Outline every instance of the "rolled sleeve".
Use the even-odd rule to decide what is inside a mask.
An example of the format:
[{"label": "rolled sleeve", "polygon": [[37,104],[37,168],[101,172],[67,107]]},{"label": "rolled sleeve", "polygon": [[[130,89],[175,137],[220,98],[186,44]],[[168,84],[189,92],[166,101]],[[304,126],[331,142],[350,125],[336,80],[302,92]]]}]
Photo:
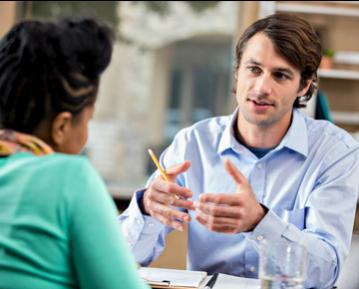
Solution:
[{"label": "rolled sleeve", "polygon": [[146,189],[144,189],[137,191],[132,199],[128,208],[124,213],[119,216],[119,220],[121,225],[121,229],[134,255],[137,262],[143,265],[147,265],[149,263],[159,255],[163,249],[164,245],[164,232],[165,226],[153,217],[144,215],[139,208],[138,201],[142,196],[145,190]]}]

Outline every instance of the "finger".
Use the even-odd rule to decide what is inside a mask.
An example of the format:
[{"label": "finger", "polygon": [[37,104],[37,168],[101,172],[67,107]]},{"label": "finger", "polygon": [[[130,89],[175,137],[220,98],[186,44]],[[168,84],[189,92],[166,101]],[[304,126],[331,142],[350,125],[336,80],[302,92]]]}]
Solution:
[{"label": "finger", "polygon": [[171,205],[175,202],[175,196],[171,194],[166,193],[157,190],[151,185],[148,190],[145,191],[144,195],[143,200],[145,204],[148,208],[149,210],[152,205],[152,203],[159,203],[170,206]]},{"label": "finger", "polygon": [[158,216],[160,216],[159,215],[164,217],[170,222],[174,221],[174,220],[186,222],[190,222],[191,218],[189,214],[178,210],[178,209],[158,203],[153,203],[151,207],[153,212],[153,215]]},{"label": "finger", "polygon": [[240,219],[225,217],[214,217],[213,222],[213,226],[218,226],[235,228],[238,229],[242,227],[243,223],[244,222]]},{"label": "finger", "polygon": [[155,216],[160,222],[169,227],[170,227],[179,231],[183,231],[184,229],[184,225],[179,221],[167,219],[167,218],[161,215],[155,215]]},{"label": "finger", "polygon": [[185,161],[181,163],[173,166],[169,168],[165,169],[165,173],[172,179],[177,177],[177,175],[178,175],[186,171],[187,171],[191,164],[189,161]]},{"label": "finger", "polygon": [[212,231],[220,233],[233,234],[235,234],[239,232],[236,228],[231,227],[217,226],[213,226],[211,230]]},{"label": "finger", "polygon": [[197,215],[196,218],[196,220],[208,229],[208,230],[216,232],[227,233],[232,233],[232,234],[237,232],[237,229],[234,227],[230,226],[216,225],[210,222],[204,217],[201,215]]},{"label": "finger", "polygon": [[193,194],[190,190],[184,187],[182,187],[175,183],[165,181],[160,178],[157,178],[157,179],[153,181],[152,186],[153,189],[157,191],[165,193],[179,196],[185,198],[191,198]]},{"label": "finger", "polygon": [[172,205],[172,206],[182,208],[189,210],[195,210],[194,203],[193,201],[181,199],[174,199],[174,201]]},{"label": "finger", "polygon": [[240,195],[236,194],[216,194],[208,193],[204,193],[200,195],[199,201],[202,203],[212,203],[225,205],[232,206],[237,206],[242,204],[242,199]]},{"label": "finger", "polygon": [[200,212],[197,212],[196,219],[199,222],[204,226],[209,229],[211,229],[211,224],[212,226],[210,218],[206,215]]},{"label": "finger", "polygon": [[240,207],[236,206],[218,205],[211,203],[195,202],[194,205],[195,209],[200,211],[208,215],[210,215],[216,217],[226,217],[239,218],[240,216]]},{"label": "finger", "polygon": [[165,205],[170,206],[174,203],[176,199],[174,195],[161,192],[157,191],[153,191],[148,194],[148,199],[153,202],[158,203],[164,204]]},{"label": "finger", "polygon": [[197,214],[198,217],[199,215],[202,219],[206,219],[208,223],[208,224],[222,226],[233,227],[237,228],[242,226],[243,222],[239,217],[234,218],[230,217],[217,217],[210,215],[207,214],[199,210],[196,210]]},{"label": "finger", "polygon": [[226,170],[237,184],[244,184],[248,183],[246,178],[243,175],[233,164],[229,159],[225,159],[224,161],[224,165]]}]

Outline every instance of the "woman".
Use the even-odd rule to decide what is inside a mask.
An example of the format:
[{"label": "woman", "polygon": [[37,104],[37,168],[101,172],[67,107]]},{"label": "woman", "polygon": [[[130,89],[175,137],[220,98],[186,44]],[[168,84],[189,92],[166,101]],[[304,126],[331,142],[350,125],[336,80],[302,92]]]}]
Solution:
[{"label": "woman", "polygon": [[0,42],[0,250],[0,288],[50,288],[54,289],[73,288],[127,288],[148,288],[137,276],[135,263],[119,233],[115,207],[99,176],[84,157],[74,155],[81,151],[87,139],[87,126],[93,112],[101,74],[110,62],[112,50],[112,34],[108,28],[91,19],[67,20],[56,23],[44,23],[36,21],[25,21],[15,26]]}]

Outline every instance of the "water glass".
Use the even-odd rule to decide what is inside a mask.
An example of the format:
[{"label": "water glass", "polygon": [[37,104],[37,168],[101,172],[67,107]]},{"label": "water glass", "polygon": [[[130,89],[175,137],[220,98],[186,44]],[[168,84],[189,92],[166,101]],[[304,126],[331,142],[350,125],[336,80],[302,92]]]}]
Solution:
[{"label": "water glass", "polygon": [[278,246],[278,244],[273,245],[268,240],[262,240],[260,244],[259,275],[262,289],[303,289],[304,287],[305,276],[307,265],[307,252],[305,247],[301,244],[290,242],[283,242],[283,246]]}]

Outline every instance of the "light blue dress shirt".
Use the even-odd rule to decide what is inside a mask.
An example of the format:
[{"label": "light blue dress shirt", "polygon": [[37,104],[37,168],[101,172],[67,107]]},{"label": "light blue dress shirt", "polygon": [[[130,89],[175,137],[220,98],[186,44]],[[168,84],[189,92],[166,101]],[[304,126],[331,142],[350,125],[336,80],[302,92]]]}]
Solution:
[{"label": "light blue dress shirt", "polygon": [[[228,234],[212,232],[195,220],[196,212],[190,212],[192,219],[188,227],[188,269],[206,271],[210,273],[219,272],[240,276],[258,277],[258,244],[263,237],[275,246],[282,246],[283,242],[298,242],[306,245],[308,252],[308,264],[306,288],[329,288],[335,283],[350,246],[359,186],[359,162],[358,143],[345,131],[326,121],[313,120],[294,109],[291,126],[278,146],[259,159],[249,150],[235,139],[233,131],[233,124],[236,120],[237,112],[230,116],[213,118],[202,121],[179,132],[172,143],[161,155],[160,162],[165,168],[187,160],[191,160],[191,168],[177,178],[177,183],[193,190],[193,200],[197,200],[202,193],[233,193],[237,190],[235,184],[224,168],[223,160],[228,157],[234,164],[248,179],[259,202],[270,210],[253,231],[239,234]],[[120,217],[123,231],[135,255],[137,261],[144,265],[148,264],[160,254],[165,244],[165,236],[172,230],[150,216],[142,215],[138,205],[138,199],[145,190],[139,190],[134,196],[129,207]],[[147,186],[157,174],[157,171],[148,181]]]}]

